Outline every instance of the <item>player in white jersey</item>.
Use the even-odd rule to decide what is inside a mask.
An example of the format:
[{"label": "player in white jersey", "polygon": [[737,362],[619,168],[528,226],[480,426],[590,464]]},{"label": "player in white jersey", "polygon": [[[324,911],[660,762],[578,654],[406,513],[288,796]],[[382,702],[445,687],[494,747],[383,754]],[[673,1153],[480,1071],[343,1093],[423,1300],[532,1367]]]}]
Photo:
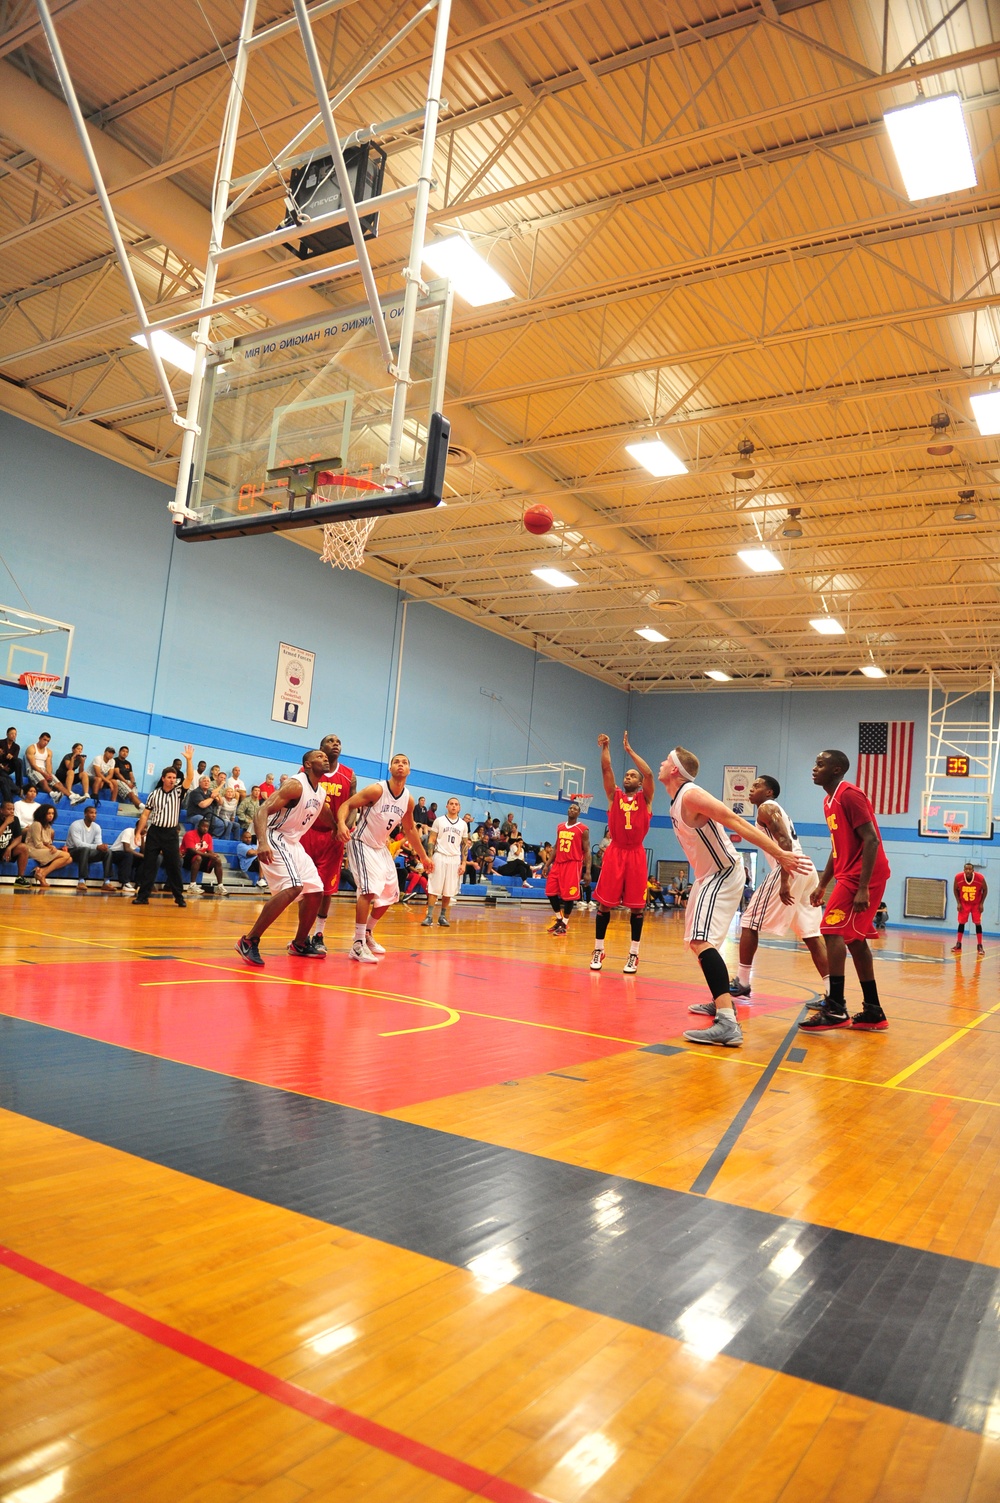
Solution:
[{"label": "player in white jersey", "polygon": [[[386,951],[374,938],[374,925],[399,898],[398,878],[394,861],[387,847],[390,830],[401,824],[408,844],[429,873],[434,870],[434,860],[425,852],[413,814],[414,800],[405,786],[411,764],[405,755],[397,754],[390,759],[388,780],[368,785],[339,806],[337,811],[338,838],[346,843],[348,862],[357,887],[355,936],[348,955],[360,963],[372,963]],[[353,829],[347,828],[351,810],[359,811]]]},{"label": "player in white jersey", "polygon": [[706,1009],[715,1017],[711,1027],[684,1032],[690,1042],[737,1047],[743,1040],[729,991],[729,972],[719,950],[737,910],[746,880],[744,865],[726,833],[727,827],[772,857],[779,866],[791,873],[808,869],[807,858],[785,850],[694,782],[699,768],[699,759],[691,752],[678,746],[669,753],[659,769],[659,780],[668,790],[673,830],[692,867],[695,876],[685,912],[685,942],[699,960],[712,1000]]},{"label": "player in white jersey", "polygon": [[[783,936],[790,928],[806,946],[821,977],[825,998],[829,970],[825,943],[820,931],[821,910],[811,904],[811,896],[819,879],[811,862],[808,872],[791,875],[778,866],[770,856],[764,855],[770,869],[764,882],[758,887],[742,917],[740,939],[738,976],[730,982],[730,995],[739,998],[750,998],[752,968],[761,932]],[[782,849],[802,853],[793,822],[777,801],[781,785],[770,775],[760,775],[750,787],[748,796],[756,811],[756,822]],[[821,1007],[823,998],[814,1004]]]},{"label": "player in white jersey", "polygon": [[458,797],[452,796],[446,803],[446,814],[435,820],[430,832],[428,849],[434,860],[434,869],[428,881],[428,909],[421,927],[432,926],[434,901],[439,899],[440,907],[438,926],[450,927],[447,912],[452,901],[458,894],[465,853],[469,843],[469,831],[465,820],[459,816],[461,807]]},{"label": "player in white jersey", "polygon": [[283,782],[258,809],[254,822],[260,868],[272,895],[261,911],[251,930],[238,941],[237,951],[248,965],[263,967],[258,944],[265,931],[294,900],[299,902],[298,928],[287,948],[290,954],[304,958],[322,958],[322,953],[311,945],[309,933],[319,908],[323,885],[312,859],[300,845],[301,838],[313,824],[324,806],[325,792],[319,785],[319,779],[330,768],[326,754],[319,749],[306,752],[299,774]]}]

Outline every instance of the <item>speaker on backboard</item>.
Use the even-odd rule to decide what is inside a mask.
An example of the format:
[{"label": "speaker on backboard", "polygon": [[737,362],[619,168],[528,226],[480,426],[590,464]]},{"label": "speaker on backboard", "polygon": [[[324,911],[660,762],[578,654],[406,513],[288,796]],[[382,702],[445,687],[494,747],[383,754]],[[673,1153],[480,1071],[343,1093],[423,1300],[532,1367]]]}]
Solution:
[{"label": "speaker on backboard", "polygon": [[[290,193],[286,201],[289,212],[278,228],[306,227],[309,219],[339,210],[343,205],[331,155],[316,155],[290,172]],[[344,156],[356,203],[361,211],[365,201],[381,194],[387,154],[372,142],[345,149]],[[306,234],[296,243],[286,246],[302,259],[307,259],[351,245],[350,227],[344,222],[312,234]],[[365,240],[377,237],[379,216],[377,212],[360,215]]]}]

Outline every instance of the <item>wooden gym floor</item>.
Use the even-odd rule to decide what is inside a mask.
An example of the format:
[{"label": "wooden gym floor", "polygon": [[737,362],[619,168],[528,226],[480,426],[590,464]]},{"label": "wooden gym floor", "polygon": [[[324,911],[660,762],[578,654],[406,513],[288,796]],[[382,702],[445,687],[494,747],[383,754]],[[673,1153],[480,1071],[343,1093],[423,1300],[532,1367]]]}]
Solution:
[{"label": "wooden gym floor", "polygon": [[18,894],[0,889],[0,1295],[2,1302],[0,1500],[17,1503],[71,1499],[201,1503],[366,1499],[378,1503],[456,1503],[467,1498],[709,1503],[866,1503],[994,1503],[1000,1493],[1000,946],[953,960],[948,936],[889,930],[877,964],[890,1029],[885,1035],[795,1035],[815,978],[807,955],[789,946],[762,946],[742,1051],[688,1047],[680,1035],[703,988],[673,914],[648,917],[639,976],[621,976],[628,926],[613,921],[604,973],[591,975],[592,918],[577,913],[565,941],[546,935],[547,911],[459,908],[451,930],[419,929],[423,909],[397,909],[383,925],[390,952],[376,970],[347,962],[351,906],[335,904],[324,963],[287,957],[285,920],[264,940],[265,972],[247,971],[232,950],[254,904],[203,900],[182,913],[163,900],[138,914],[118,897]]}]

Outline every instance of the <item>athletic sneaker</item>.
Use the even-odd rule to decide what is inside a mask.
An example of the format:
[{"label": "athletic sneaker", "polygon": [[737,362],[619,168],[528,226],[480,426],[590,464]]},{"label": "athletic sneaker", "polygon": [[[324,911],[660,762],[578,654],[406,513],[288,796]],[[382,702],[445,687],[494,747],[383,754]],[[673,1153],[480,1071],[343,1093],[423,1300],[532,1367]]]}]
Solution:
[{"label": "athletic sneaker", "polygon": [[596,972],[601,971],[604,960],[604,949],[596,948],[593,953],[590,965],[590,970]]},{"label": "athletic sneaker", "polygon": [[556,917],[552,923],[548,926],[547,933],[552,934],[558,933],[562,921],[560,917]]},{"label": "athletic sneaker", "polygon": [[14,886],[16,888],[26,888],[31,886],[31,880],[26,876],[19,876],[15,879]]},{"label": "athletic sneaker", "polygon": [[565,936],[568,932],[568,926],[563,919],[559,919],[550,931],[553,935],[560,936]]},{"label": "athletic sneaker", "polygon": [[885,1031],[888,1027],[888,1020],[880,1007],[876,1009],[864,1009],[852,1017],[852,1029],[860,1031]]},{"label": "athletic sneaker", "polygon": [[450,927],[450,921],[443,914],[439,916],[437,923],[441,927]]},{"label": "athletic sneaker", "polygon": [[265,878],[262,877],[257,880],[256,886],[259,888],[267,888],[268,884]]},{"label": "athletic sneaker", "polygon": [[74,793],[70,793],[70,803],[74,805],[84,800],[85,795],[78,795]]},{"label": "athletic sneaker", "polygon": [[198,892],[198,885],[195,881],[190,881],[187,887],[187,892],[194,894]]},{"label": "athletic sneaker", "polygon": [[228,894],[227,888],[221,883],[217,883],[214,892],[214,896],[218,898],[225,898]]},{"label": "athletic sneaker", "polygon": [[633,975],[637,973],[638,965],[638,955],[630,952],[623,967],[623,973],[627,975]]},{"label": "athletic sneaker", "polygon": [[433,923],[433,916],[431,912],[428,912],[423,921],[421,921],[420,927],[430,927]]},{"label": "athletic sneaker", "polygon": [[839,1012],[824,1006],[811,1017],[800,1024],[800,1031],[827,1031],[851,1026],[851,1019],[846,1010]]},{"label": "athletic sneaker", "polygon": [[136,887],[131,883],[125,883],[121,890],[123,894],[128,893],[130,894],[136,892]]},{"label": "athletic sneaker", "polygon": [[355,940],[353,943],[349,952],[349,958],[357,962],[364,963],[377,964],[376,958],[360,940]]},{"label": "athletic sneaker", "polygon": [[366,930],[365,946],[370,953],[377,957],[385,955],[386,949],[378,942],[374,938],[373,930]]},{"label": "athletic sneaker", "polygon": [[751,994],[751,989],[750,985],[745,985],[736,978],[730,981],[729,990],[731,996],[741,998],[749,998]]},{"label": "athletic sneaker", "polygon": [[738,1023],[727,1016],[717,1018],[710,1028],[685,1031],[683,1037],[689,1041],[700,1044],[719,1045],[725,1047],[739,1047],[743,1042],[743,1035]]},{"label": "athletic sneaker", "polygon": [[325,946],[322,930],[313,934],[311,941],[313,952],[317,955],[322,956],[326,956],[328,952]]},{"label": "athletic sneaker", "polygon": [[960,954],[962,950],[962,946],[961,941],[952,947],[950,953],[955,954]]},{"label": "athletic sneaker", "polygon": [[985,955],[985,948],[980,944],[977,948],[977,958],[983,958]]},{"label": "athletic sneaker", "polygon": [[264,963],[259,953],[259,941],[242,935],[235,948],[243,960],[249,965],[255,967],[263,967]]},{"label": "athletic sneaker", "polygon": [[717,1011],[715,1000],[705,1003],[695,1004],[689,1005],[689,1012],[715,1018]]},{"label": "athletic sneaker", "polygon": [[294,938],[287,944],[287,951],[290,955],[302,958],[324,958],[326,950],[321,954],[314,948],[312,940],[308,938],[303,942],[298,942]]}]

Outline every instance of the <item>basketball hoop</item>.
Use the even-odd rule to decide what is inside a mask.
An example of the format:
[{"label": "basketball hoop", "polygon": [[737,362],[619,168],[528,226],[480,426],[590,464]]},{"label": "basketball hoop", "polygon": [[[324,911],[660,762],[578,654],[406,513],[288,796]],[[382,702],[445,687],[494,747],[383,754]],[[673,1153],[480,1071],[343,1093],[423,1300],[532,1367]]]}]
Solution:
[{"label": "basketball hoop", "polygon": [[28,713],[47,713],[50,695],[60,681],[58,675],[30,672],[19,675],[19,683],[27,689],[28,695]]},{"label": "basketball hoop", "polygon": [[962,829],[965,827],[959,823],[948,822],[945,826],[947,833],[948,842],[956,843],[960,840]]},{"label": "basketball hoop", "polygon": [[[326,523],[323,528],[324,539],[321,560],[336,568],[348,571],[360,569],[364,562],[366,545],[378,518],[372,516],[335,523]],[[345,474],[334,474],[324,471],[318,478],[319,482],[313,498],[326,503],[355,497],[364,492],[380,493],[382,488],[378,484],[361,477]]]}]

